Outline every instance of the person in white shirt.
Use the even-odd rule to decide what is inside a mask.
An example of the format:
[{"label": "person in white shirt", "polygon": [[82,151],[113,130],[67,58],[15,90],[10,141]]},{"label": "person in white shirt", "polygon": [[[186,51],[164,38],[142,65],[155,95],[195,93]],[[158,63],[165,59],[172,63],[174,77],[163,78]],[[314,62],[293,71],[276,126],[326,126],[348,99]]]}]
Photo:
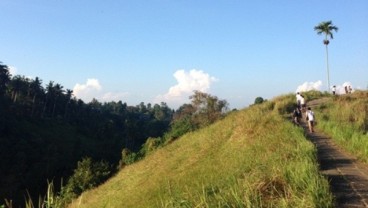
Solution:
[{"label": "person in white shirt", "polygon": [[304,96],[300,94],[300,99],[301,111],[304,112],[305,112],[306,108],[306,104]]},{"label": "person in white shirt", "polygon": [[308,125],[310,133],[313,133],[314,131],[314,126],[315,118],[314,113],[309,106],[306,112],[306,120],[308,121]]},{"label": "person in white shirt", "polygon": [[335,84],[332,88],[333,95],[337,94],[336,93],[336,88]]},{"label": "person in white shirt", "polygon": [[299,92],[297,92],[296,96],[297,106],[300,110],[301,104],[301,98],[302,98]]}]

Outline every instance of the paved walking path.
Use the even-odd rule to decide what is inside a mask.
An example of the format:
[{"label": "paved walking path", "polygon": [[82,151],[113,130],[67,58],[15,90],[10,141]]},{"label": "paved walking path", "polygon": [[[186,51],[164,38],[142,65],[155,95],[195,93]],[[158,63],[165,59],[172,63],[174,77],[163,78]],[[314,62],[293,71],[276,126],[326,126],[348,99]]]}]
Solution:
[{"label": "paved walking path", "polygon": [[[368,207],[368,165],[358,162],[355,157],[340,148],[327,136],[322,133],[316,128],[314,133],[309,133],[307,123],[306,125],[305,119],[302,119],[302,125],[307,133],[307,138],[311,140],[316,145],[318,154],[318,159],[320,163],[320,170],[323,175],[327,177],[330,182],[331,190],[335,198],[335,207],[340,208],[355,208]],[[308,106],[313,107],[320,104],[324,100],[315,100],[308,103]]]}]

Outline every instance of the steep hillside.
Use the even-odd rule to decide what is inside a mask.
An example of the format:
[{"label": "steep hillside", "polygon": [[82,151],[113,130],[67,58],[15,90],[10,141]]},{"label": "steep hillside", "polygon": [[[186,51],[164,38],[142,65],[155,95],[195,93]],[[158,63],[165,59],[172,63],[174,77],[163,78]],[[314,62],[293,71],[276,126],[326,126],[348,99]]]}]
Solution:
[{"label": "steep hillside", "polygon": [[312,144],[305,139],[302,129],[294,126],[282,115],[286,113],[291,109],[295,99],[294,95],[287,95],[231,114],[224,119],[204,129],[187,134],[174,142],[154,152],[141,161],[126,167],[115,176],[99,187],[84,193],[69,206],[72,207],[235,207],[332,207],[332,200],[327,181],[318,172],[316,160],[316,152]]}]

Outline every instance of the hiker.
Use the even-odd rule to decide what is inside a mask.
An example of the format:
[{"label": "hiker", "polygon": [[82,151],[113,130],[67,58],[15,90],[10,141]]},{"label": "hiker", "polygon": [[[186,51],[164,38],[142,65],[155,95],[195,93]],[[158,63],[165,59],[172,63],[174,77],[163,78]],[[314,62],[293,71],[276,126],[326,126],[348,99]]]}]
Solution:
[{"label": "hiker", "polygon": [[300,94],[301,99],[300,97],[300,99],[301,111],[304,112],[305,112],[306,108],[306,104],[304,96]]},{"label": "hiker", "polygon": [[350,84],[348,90],[349,90],[349,94],[353,93],[352,92],[352,88]]},{"label": "hiker", "polygon": [[347,84],[344,88],[345,90],[345,94],[348,94],[348,88]]},{"label": "hiker", "polygon": [[296,107],[293,112],[292,117],[293,115],[293,120],[294,124],[299,125],[300,125],[300,122],[299,121],[302,116],[302,114],[299,108],[297,107]]},{"label": "hiker", "polygon": [[296,96],[297,106],[300,110],[301,104],[301,96],[299,92],[297,92]]},{"label": "hiker", "polygon": [[315,118],[314,113],[311,109],[309,106],[306,112],[306,120],[308,121],[308,125],[310,133],[313,133],[314,131]]},{"label": "hiker", "polygon": [[332,92],[334,96],[336,93],[336,87],[335,84],[332,88]]}]

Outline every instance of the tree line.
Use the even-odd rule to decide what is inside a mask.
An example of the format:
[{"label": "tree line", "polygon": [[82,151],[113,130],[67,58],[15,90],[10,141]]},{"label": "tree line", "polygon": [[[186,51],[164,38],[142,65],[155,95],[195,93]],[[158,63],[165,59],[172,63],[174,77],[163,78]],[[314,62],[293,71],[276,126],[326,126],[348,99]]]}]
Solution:
[{"label": "tree line", "polygon": [[50,81],[43,88],[43,81],[38,77],[33,79],[20,75],[12,76],[9,72],[9,68],[0,62],[0,144],[0,185],[0,199],[6,199],[23,200],[27,190],[37,198],[39,193],[44,193],[48,180],[52,180],[56,183],[55,187],[61,186],[62,181],[72,177],[78,163],[87,157],[97,161],[104,161],[110,168],[112,173],[126,161],[127,152],[143,157],[150,142],[155,141],[162,145],[171,141],[186,133],[208,125],[223,117],[228,112],[228,105],[227,101],[196,90],[190,98],[192,103],[182,105],[176,110],[169,108],[167,104],[163,102],[159,104],[141,103],[135,106],[129,106],[121,101],[114,101],[102,103],[95,99],[88,103],[76,98],[71,89],[65,89],[61,84]]}]

